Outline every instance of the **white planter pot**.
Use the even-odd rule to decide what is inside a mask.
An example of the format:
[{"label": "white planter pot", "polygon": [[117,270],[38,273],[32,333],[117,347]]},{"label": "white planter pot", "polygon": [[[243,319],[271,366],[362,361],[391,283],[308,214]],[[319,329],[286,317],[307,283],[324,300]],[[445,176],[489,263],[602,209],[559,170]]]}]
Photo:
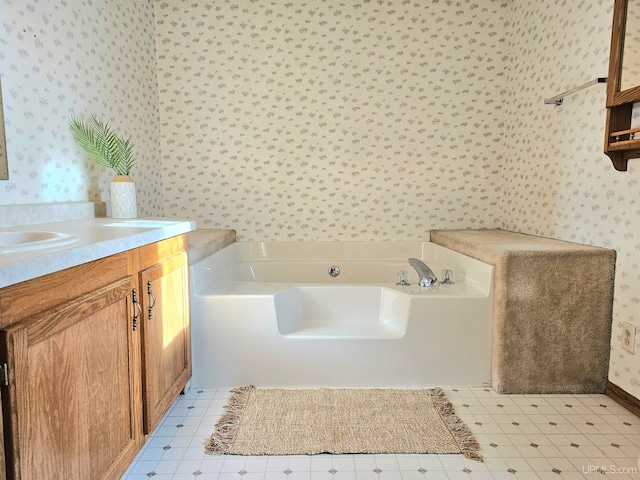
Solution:
[{"label": "white planter pot", "polygon": [[116,175],[112,181],[110,186],[111,198],[111,217],[124,219],[131,218],[137,218],[136,191],[135,182],[128,176]]}]

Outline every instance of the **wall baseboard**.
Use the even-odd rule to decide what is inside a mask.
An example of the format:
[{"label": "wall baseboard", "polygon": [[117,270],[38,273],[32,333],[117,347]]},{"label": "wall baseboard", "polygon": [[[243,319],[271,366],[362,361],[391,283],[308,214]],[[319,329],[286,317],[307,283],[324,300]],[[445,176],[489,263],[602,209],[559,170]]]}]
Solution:
[{"label": "wall baseboard", "polygon": [[640,417],[640,399],[633,396],[616,385],[608,381],[606,387],[605,394],[614,400],[635,415]]}]

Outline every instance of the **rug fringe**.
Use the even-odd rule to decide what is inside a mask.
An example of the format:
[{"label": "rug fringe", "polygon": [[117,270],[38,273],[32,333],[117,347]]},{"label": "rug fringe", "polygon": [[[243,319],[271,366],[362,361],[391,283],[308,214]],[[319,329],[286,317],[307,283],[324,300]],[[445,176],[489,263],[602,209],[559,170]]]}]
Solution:
[{"label": "rug fringe", "polygon": [[480,446],[471,431],[463,421],[455,414],[455,410],[452,403],[448,399],[444,391],[439,388],[428,389],[431,395],[434,403],[444,422],[452,433],[462,452],[465,457],[476,461],[483,462],[483,457],[479,452]]},{"label": "rug fringe", "polygon": [[[205,446],[205,453],[210,455],[215,454],[228,454],[232,448],[237,431],[241,423],[244,410],[251,394],[256,388],[252,385],[235,388],[231,391],[231,395],[227,404],[224,408],[224,412],[215,426],[215,430]],[[462,453],[467,458],[483,462],[483,457],[479,452],[480,446],[473,434],[467,426],[456,414],[453,406],[442,389],[438,388],[428,389],[435,406],[442,419],[452,434]]]},{"label": "rug fringe", "polygon": [[240,425],[245,407],[251,393],[256,388],[252,385],[234,388],[231,392],[232,394],[224,408],[224,412],[215,426],[215,430],[208,441],[205,446],[205,453],[210,455],[215,454],[225,454],[229,452],[233,444],[236,432]]}]

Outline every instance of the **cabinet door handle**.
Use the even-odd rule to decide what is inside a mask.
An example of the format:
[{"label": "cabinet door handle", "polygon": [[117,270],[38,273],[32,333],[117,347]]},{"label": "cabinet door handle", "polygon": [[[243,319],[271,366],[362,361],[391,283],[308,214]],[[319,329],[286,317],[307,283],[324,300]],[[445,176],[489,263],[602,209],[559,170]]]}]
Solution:
[{"label": "cabinet door handle", "polygon": [[140,304],[137,299],[137,292],[135,288],[132,291],[132,302],[134,306],[133,323],[133,331],[136,331],[138,326],[138,319],[139,319],[142,312],[142,308]]},{"label": "cabinet door handle", "polygon": [[149,296],[149,300],[150,304],[148,308],[148,319],[151,320],[153,315],[153,309],[156,303],[156,298],[152,291],[152,286],[151,281],[147,281],[147,291]]}]

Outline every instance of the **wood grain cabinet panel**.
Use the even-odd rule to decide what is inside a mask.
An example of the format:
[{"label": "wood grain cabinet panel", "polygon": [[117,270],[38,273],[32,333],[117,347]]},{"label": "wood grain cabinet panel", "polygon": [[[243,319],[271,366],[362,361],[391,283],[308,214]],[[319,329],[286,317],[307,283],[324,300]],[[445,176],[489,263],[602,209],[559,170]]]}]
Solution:
[{"label": "wood grain cabinet panel", "polygon": [[1,367],[7,365],[7,384],[0,386],[0,424],[3,433],[0,439],[0,480],[116,480],[120,478],[144,442],[145,434],[151,432],[191,377],[187,235],[182,235],[1,289],[0,290],[0,382],[4,380]]},{"label": "wood grain cabinet panel", "polygon": [[144,418],[144,430],[146,434],[150,433],[184,388],[191,375],[191,358],[189,318],[188,261],[186,251],[172,256],[140,272],[139,279],[143,311],[141,323],[142,343]]},{"label": "wood grain cabinet panel", "polygon": [[130,368],[135,363],[137,344],[134,340],[131,297],[133,277],[125,278],[75,298],[0,330],[0,351],[10,373],[8,386],[3,393],[4,424],[6,447],[12,461],[7,462],[7,477],[14,479],[96,479],[119,478],[135,455],[140,443],[140,434],[136,425],[136,401],[131,392],[135,391],[136,371]]},{"label": "wood grain cabinet panel", "polygon": [[63,270],[32,280],[23,282],[0,289],[0,326],[6,326],[21,320],[28,316],[54,307],[65,301],[96,289],[108,283],[118,280],[128,273],[128,255],[124,252],[75,267]]}]

